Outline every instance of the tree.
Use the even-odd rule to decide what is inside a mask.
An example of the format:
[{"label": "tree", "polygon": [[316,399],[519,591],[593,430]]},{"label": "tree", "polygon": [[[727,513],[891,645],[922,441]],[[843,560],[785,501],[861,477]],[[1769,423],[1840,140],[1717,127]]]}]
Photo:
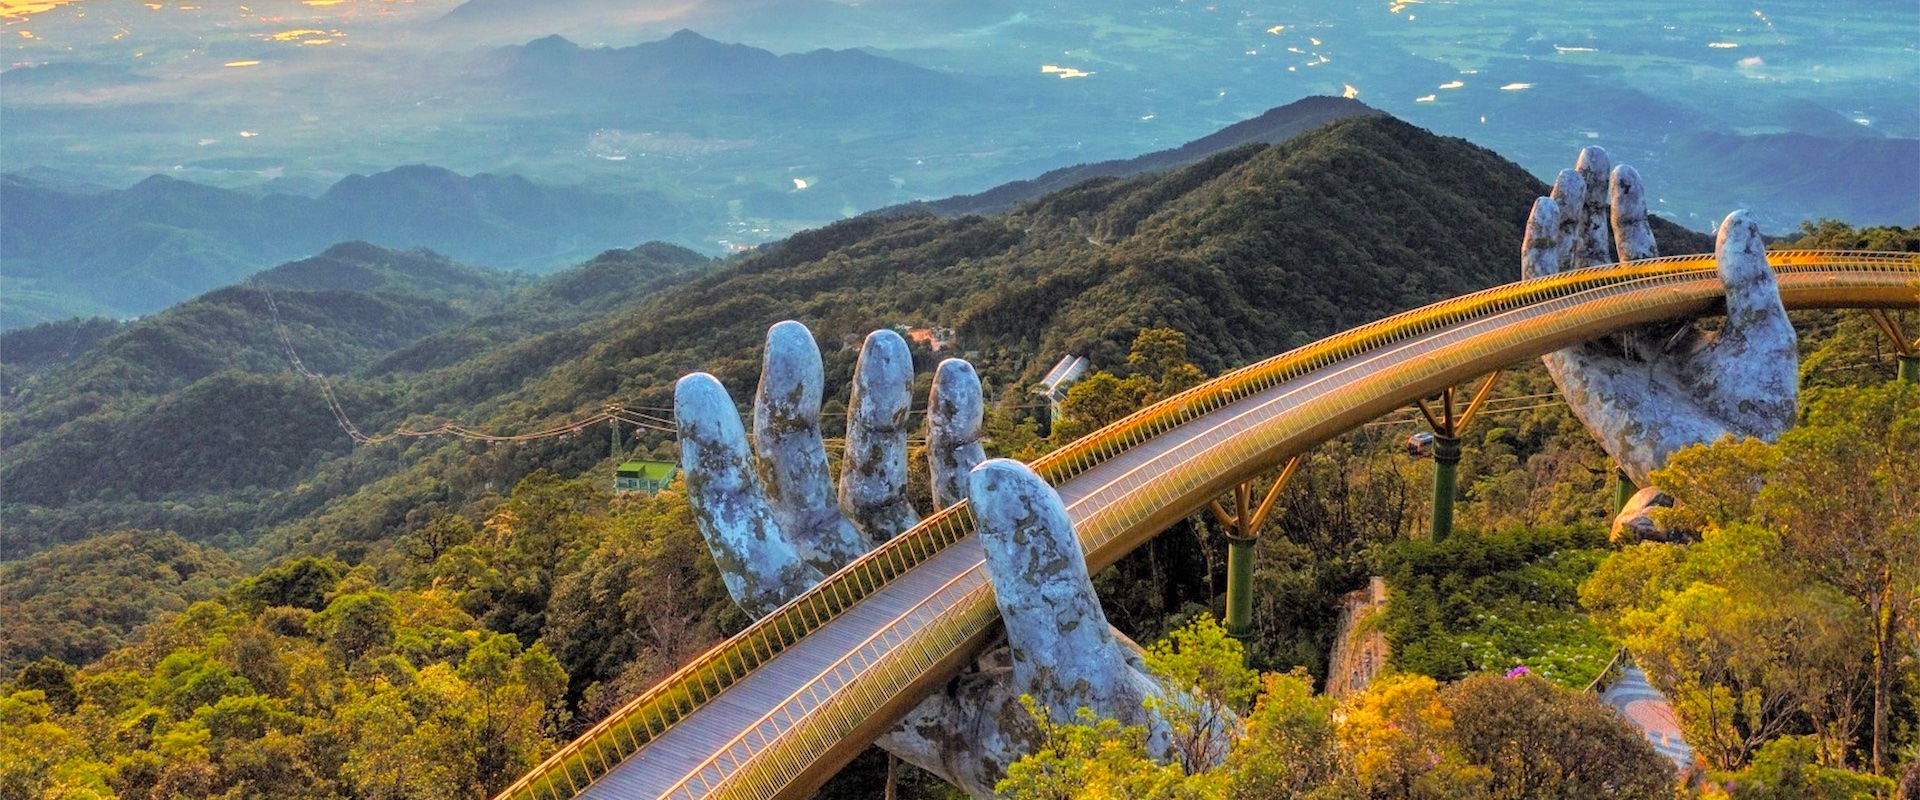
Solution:
[{"label": "tree", "polygon": [[1085,436],[1128,415],[1139,408],[1140,400],[1136,385],[1106,372],[1098,372],[1079,381],[1070,388],[1061,404],[1061,418],[1055,422],[1050,438],[1057,444],[1063,444]]},{"label": "tree", "polygon": [[1780,528],[1787,550],[1817,576],[1864,606],[1872,635],[1874,685],[1870,760],[1875,774],[1885,775],[1890,764],[1889,723],[1893,676],[1902,654],[1895,650],[1903,612],[1913,601],[1920,578],[1920,388],[1891,382],[1877,387],[1824,391],[1810,402],[1805,423],[1780,437],[1778,470],[1760,496],[1760,512]]},{"label": "tree", "polygon": [[523,651],[516,637],[508,633],[485,636],[460,665],[456,673],[475,694],[465,710],[471,750],[464,755],[475,776],[475,789],[490,793],[533,765],[546,747],[546,734],[565,719],[559,703],[567,688],[567,675],[542,643]]},{"label": "tree", "polygon": [[277,565],[237,584],[231,593],[237,606],[256,610],[265,607],[287,606],[319,611],[327,606],[327,596],[346,574],[346,564],[327,558],[303,557]]},{"label": "tree", "polygon": [[1751,520],[1759,489],[1777,466],[1780,455],[1774,446],[1756,438],[1735,439],[1730,435],[1709,446],[1704,445],[1684,448],[1671,454],[1665,467],[1652,473],[1652,482],[1675,497],[1684,498],[1684,503],[1674,508],[1655,511],[1661,523],[1684,530],[1693,530]]},{"label": "tree", "polygon": [[1021,699],[1037,726],[1038,744],[1030,754],[1009,767],[1008,775],[995,787],[996,795],[1007,800],[1106,800],[1113,797],[1134,800],[1219,800],[1224,790],[1224,773],[1188,774],[1177,765],[1156,763],[1146,752],[1147,733],[1142,726],[1124,726],[1112,719],[1098,719],[1085,709],[1073,723],[1056,722],[1029,696]]},{"label": "tree", "polygon": [[1261,697],[1246,721],[1244,738],[1235,744],[1224,767],[1232,775],[1227,797],[1233,800],[1302,800],[1309,797],[1325,797],[1324,790],[1344,782],[1348,766],[1335,741],[1334,700],[1314,694],[1312,677],[1298,668],[1288,674],[1270,673],[1262,677]]},{"label": "tree", "polygon": [[1205,373],[1188,361],[1188,342],[1185,333],[1169,328],[1149,328],[1141,330],[1132,343],[1127,361],[1128,369],[1133,376],[1145,379],[1147,398],[1158,399],[1170,396],[1205,381]]},{"label": "tree", "polygon": [[444,514],[435,517],[419,530],[401,537],[398,546],[415,568],[424,571],[451,548],[471,542],[475,535],[474,525],[464,517]]},{"label": "tree", "polygon": [[1843,759],[1858,718],[1851,713],[1867,648],[1859,607],[1824,584],[1808,579],[1784,553],[1779,535],[1752,525],[1736,524],[1707,530],[1702,541],[1690,547],[1646,543],[1610,558],[1581,589],[1581,597],[1609,632],[1625,644],[1673,700],[1685,738],[1708,764],[1723,771],[1740,768],[1763,743],[1809,720]]},{"label": "tree", "polygon": [[1530,674],[1509,678],[1483,673],[1442,688],[1442,699],[1453,713],[1452,737],[1466,761],[1487,771],[1485,795],[1490,800],[1603,797],[1631,800],[1663,800],[1673,795],[1673,765],[1660,755],[1629,724],[1585,693],[1559,687]]},{"label": "tree", "polygon": [[1726,778],[1727,793],[1732,800],[1854,800],[1858,798],[1893,796],[1895,787],[1892,780],[1824,766],[1818,763],[1819,743],[1810,737],[1782,737],[1766,744],[1755,756],[1751,766]]},{"label": "tree", "polygon": [[[1889,383],[1866,387],[1810,391],[1800,425],[1772,444],[1726,440],[1677,452],[1655,480],[1670,488],[1695,520],[1722,531],[1721,544],[1743,543],[1760,551],[1713,568],[1710,561],[1689,553],[1684,560],[1704,568],[1693,572],[1722,587],[1751,586],[1725,615],[1746,620],[1749,631],[1733,635],[1740,641],[1780,641],[1779,626],[1798,618],[1798,629],[1822,638],[1818,647],[1809,639],[1749,662],[1749,687],[1760,686],[1758,669],[1772,671],[1765,684],[1791,688],[1822,741],[1821,758],[1829,766],[1845,766],[1852,745],[1858,656],[1870,656],[1868,759],[1877,775],[1888,770],[1894,676],[1913,649],[1896,646],[1901,631],[1910,630],[1920,576],[1920,388]],[[1595,583],[1595,610],[1633,606],[1648,608],[1688,590],[1669,581],[1646,580],[1647,593],[1621,604]],[[1733,664],[1723,655],[1697,651],[1690,665],[1723,674]],[[1735,760],[1718,762],[1727,769],[1739,765],[1761,740],[1748,738]],[[1690,673],[1676,662],[1666,678],[1678,681]],[[1739,548],[1718,547],[1701,553],[1735,556]],[[1719,706],[1708,692],[1695,711]],[[1726,702],[1744,703],[1735,692]]]},{"label": "tree", "polygon": [[[668,490],[650,498],[630,494],[617,500],[592,552],[556,580],[540,638],[573,678],[576,697],[595,681],[603,684],[593,708],[582,708],[583,716],[597,717],[640,692],[656,678],[711,645],[739,612],[729,598],[694,524],[691,509],[683,492]],[[614,682],[621,685],[614,696],[602,696]]]},{"label": "tree", "polygon": [[379,592],[363,592],[340,596],[307,622],[308,629],[325,640],[344,665],[355,665],[368,656],[391,645],[395,641],[398,612],[391,595]]},{"label": "tree", "polygon": [[37,661],[22,667],[13,681],[13,690],[18,691],[37,690],[43,692],[45,699],[53,709],[63,713],[71,713],[79,703],[73,681],[74,667],[51,657],[43,657]]},{"label": "tree", "polygon": [[1210,769],[1225,756],[1239,726],[1237,715],[1247,711],[1260,686],[1257,672],[1244,666],[1244,648],[1209,615],[1203,614],[1150,648],[1145,659],[1148,669],[1165,680],[1165,685],[1178,693],[1147,699],[1146,704],[1170,723],[1174,751],[1178,764],[1189,775]]},{"label": "tree", "polygon": [[1453,740],[1455,714],[1442,700],[1437,682],[1425,676],[1411,675],[1380,678],[1350,706],[1337,728],[1338,743],[1351,759],[1354,778],[1365,796],[1382,800],[1430,800],[1477,797],[1488,776],[1466,764]]},{"label": "tree", "polygon": [[114,796],[107,784],[108,769],[89,755],[90,743],[60,724],[44,693],[36,689],[17,691],[0,697],[0,797],[13,798],[66,797],[77,798],[108,798]]}]

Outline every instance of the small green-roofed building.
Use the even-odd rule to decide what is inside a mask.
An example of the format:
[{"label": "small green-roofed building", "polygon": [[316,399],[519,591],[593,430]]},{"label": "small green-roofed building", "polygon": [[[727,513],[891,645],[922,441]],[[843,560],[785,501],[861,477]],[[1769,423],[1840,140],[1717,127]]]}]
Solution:
[{"label": "small green-roofed building", "polygon": [[631,460],[620,464],[616,470],[614,488],[616,492],[643,492],[654,494],[667,487],[677,475],[679,469],[675,463],[663,461]]}]

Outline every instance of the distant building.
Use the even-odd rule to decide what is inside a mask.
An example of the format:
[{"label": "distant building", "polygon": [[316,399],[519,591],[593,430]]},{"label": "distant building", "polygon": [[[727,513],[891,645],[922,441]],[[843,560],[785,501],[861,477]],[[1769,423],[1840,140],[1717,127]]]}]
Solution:
[{"label": "distant building", "polygon": [[931,352],[938,353],[952,346],[955,338],[954,330],[950,328],[931,327],[927,328],[911,328],[907,330],[906,335],[911,341],[927,346]]},{"label": "distant building", "polygon": [[1088,370],[1090,365],[1086,358],[1067,354],[1058,362],[1032,391],[1036,394],[1045,397],[1049,402],[1050,419],[1058,419],[1061,413],[1060,405],[1065,398],[1069,386],[1080,379]]},{"label": "distant building", "polygon": [[1055,402],[1065,399],[1067,388],[1085,374],[1090,365],[1086,358],[1069,355],[1062,358],[1046,375],[1032,393],[1047,397]]},{"label": "distant building", "polygon": [[678,466],[672,462],[641,460],[631,460],[620,464],[615,473],[614,488],[616,492],[643,492],[652,495],[667,487],[678,474]]}]

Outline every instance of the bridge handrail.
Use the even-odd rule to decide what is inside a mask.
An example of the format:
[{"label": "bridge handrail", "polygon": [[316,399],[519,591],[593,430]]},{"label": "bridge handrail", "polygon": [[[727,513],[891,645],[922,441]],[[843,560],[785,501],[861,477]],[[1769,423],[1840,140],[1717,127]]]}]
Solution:
[{"label": "bridge handrail", "polygon": [[[910,530],[866,554],[725,642],[718,644],[589,729],[497,795],[502,799],[571,797],[695,709],[785,649],[893,579],[973,532],[971,511],[965,502],[934,514]],[[1033,468],[1056,486],[1147,440],[1246,397],[1356,355],[1472,319],[1611,285],[1651,278],[1687,278],[1712,269],[1713,255],[1694,255],[1601,266],[1495,287],[1379,320],[1225,374],[1141,410],[1034,461]],[[1768,257],[1781,274],[1815,270],[1843,259],[1848,270],[1899,272],[1920,269],[1920,254],[1901,254],[1781,250]]]},{"label": "bridge handrail", "polygon": [[1617,648],[1613,657],[1587,686],[1582,692],[1589,694],[1596,694],[1601,692],[1605,686],[1611,683],[1609,679],[1620,671],[1625,665],[1630,656],[1626,647],[1622,646]]}]

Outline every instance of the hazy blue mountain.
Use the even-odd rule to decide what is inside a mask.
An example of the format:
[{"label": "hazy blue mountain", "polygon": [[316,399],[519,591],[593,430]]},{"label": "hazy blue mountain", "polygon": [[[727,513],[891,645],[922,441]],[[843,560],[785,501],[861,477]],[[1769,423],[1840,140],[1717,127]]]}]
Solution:
[{"label": "hazy blue mountain", "polygon": [[73,316],[148,314],[274,263],[316,251],[342,240],[363,240],[394,248],[426,248],[472,263],[542,272],[608,248],[673,236],[689,228],[694,211],[655,192],[615,194],[578,187],[539,184],[514,175],[460,175],[437,167],[407,166],[372,175],[346,177],[315,198],[222,189],[156,175],[124,190],[86,191],[58,187],[18,175],[0,176],[0,256],[8,291],[0,300],[0,325],[14,327]]},{"label": "hazy blue mountain", "polygon": [[13,88],[29,87],[43,89],[74,88],[96,86],[102,84],[147,83],[154,79],[136,73],[129,67],[82,62],[51,62],[45,64],[22,66],[0,71],[0,83]]},{"label": "hazy blue mountain", "polygon": [[[1910,225],[1920,220],[1920,139],[1881,136],[1859,125],[1836,128],[1843,136],[1817,136],[1799,132],[1743,135],[1707,131],[1674,138],[1668,162],[1683,164],[1713,178],[1709,185],[1722,190],[1724,203],[1769,211],[1774,217],[1806,219],[1835,218],[1861,225]],[[1702,203],[1708,201],[1691,185],[1681,185],[1664,192],[1678,203]]]},{"label": "hazy blue mountain", "polygon": [[745,111],[768,121],[780,120],[783,127],[805,119],[860,117],[891,113],[890,104],[905,102],[924,109],[952,102],[972,108],[985,98],[965,96],[982,89],[956,77],[857,50],[820,50],[782,55],[746,45],[723,43],[683,28],[665,39],[619,48],[583,48],[561,36],[553,35],[490,52],[475,71],[497,70],[497,89],[509,101],[531,103],[544,110],[574,107],[587,112],[596,126],[639,119],[659,124],[663,110],[672,109],[684,115],[671,121],[677,126],[693,125]]}]

